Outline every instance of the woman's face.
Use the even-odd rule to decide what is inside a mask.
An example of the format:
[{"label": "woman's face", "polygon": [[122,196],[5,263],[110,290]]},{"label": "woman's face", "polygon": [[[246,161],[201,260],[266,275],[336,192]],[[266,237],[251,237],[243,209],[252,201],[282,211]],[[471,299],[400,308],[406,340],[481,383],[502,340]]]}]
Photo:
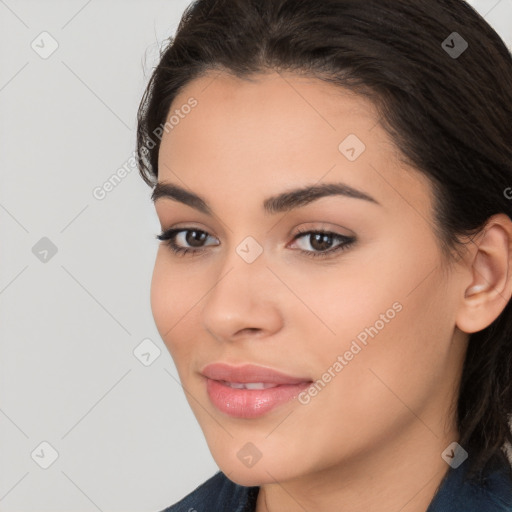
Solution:
[{"label": "woman's face", "polygon": [[[218,466],[233,480],[247,486],[292,479],[337,466],[354,467],[367,457],[395,449],[412,439],[425,439],[425,447],[439,444],[438,459],[452,424],[446,418],[460,372],[465,336],[454,324],[460,292],[455,271],[443,272],[441,251],[434,234],[431,190],[427,179],[398,160],[398,153],[380,125],[371,102],[327,83],[294,75],[269,74],[249,83],[223,74],[209,74],[189,84],[174,101],[168,118],[175,116],[163,136],[159,156],[159,183],[183,188],[189,196],[161,189],[155,203],[162,230],[183,229],[170,240],[180,247],[198,253],[175,254],[164,241],[159,247],[152,281],[151,300],[155,323],[174,361],[189,402]],[[234,374],[230,388],[214,379],[225,380],[219,373],[207,379],[202,371],[213,362],[239,367],[250,363],[294,377],[295,385],[250,373]],[[236,382],[282,382],[271,389],[236,389]],[[292,191],[334,185],[320,193],[302,194],[293,200]],[[343,186],[354,188],[353,194],[343,194]],[[192,194],[201,197],[207,208],[199,200],[189,201]]]}]

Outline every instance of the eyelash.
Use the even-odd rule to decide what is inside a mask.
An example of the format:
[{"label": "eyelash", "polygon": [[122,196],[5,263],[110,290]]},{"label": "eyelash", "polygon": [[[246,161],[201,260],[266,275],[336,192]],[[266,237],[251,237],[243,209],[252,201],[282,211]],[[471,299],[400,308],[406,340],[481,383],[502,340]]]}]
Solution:
[{"label": "eyelash", "polygon": [[[294,241],[306,235],[315,235],[313,234],[329,235],[343,243],[334,248],[321,252],[306,251],[302,249],[297,249],[302,253],[309,257],[316,258],[327,258],[334,254],[348,249],[356,242],[356,237],[349,237],[332,232],[320,230],[303,230],[299,229],[293,240]],[[165,231],[155,237],[167,245],[175,255],[182,257],[190,253],[194,256],[204,252],[207,249],[193,249],[180,247],[175,243],[174,239],[177,234],[184,232],[194,231],[208,235],[205,231],[193,228],[176,228]]]}]

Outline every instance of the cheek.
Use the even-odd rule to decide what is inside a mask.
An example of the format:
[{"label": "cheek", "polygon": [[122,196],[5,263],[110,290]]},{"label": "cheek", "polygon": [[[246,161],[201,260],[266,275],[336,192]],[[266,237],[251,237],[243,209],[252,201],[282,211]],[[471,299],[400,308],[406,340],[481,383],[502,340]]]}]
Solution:
[{"label": "cheek", "polygon": [[167,249],[162,245],[158,251],[152,277],[150,295],[151,309],[156,326],[163,341],[172,353],[177,345],[174,341],[180,339],[180,331],[187,321],[189,315],[193,314],[192,306],[199,301],[201,295],[200,290],[194,289],[194,281],[186,278],[178,265],[172,263],[169,257],[166,253]]},{"label": "cheek", "polygon": [[409,260],[415,256],[410,256],[408,262],[398,261],[396,255],[398,251],[396,246],[380,244],[377,248],[373,244],[369,244],[352,255],[348,253],[336,266],[313,268],[294,277],[290,274],[289,280],[294,279],[294,290],[315,315],[305,311],[300,314],[300,309],[305,310],[304,304],[298,302],[294,313],[296,321],[310,326],[308,340],[316,328],[317,333],[316,338],[322,338],[322,351],[317,351],[319,355],[325,355],[325,349],[330,347],[329,353],[341,354],[350,349],[351,341],[358,336],[364,346],[365,339],[370,339],[367,330],[377,324],[377,331],[389,331],[388,327],[396,317],[404,314],[397,310],[403,310],[402,304],[418,274],[417,265]]},{"label": "cheek", "polygon": [[[449,335],[448,322],[444,322],[444,329],[434,325],[441,312],[441,305],[425,311],[424,304],[437,295],[433,280],[429,287],[408,296],[409,289],[401,293],[391,293],[388,300],[377,302],[356,317],[341,318],[334,326],[338,336],[319,351],[310,351],[307,358],[314,361],[317,379],[327,384],[319,384],[317,393],[299,412],[298,423],[308,425],[307,432],[315,431],[317,435],[312,439],[304,434],[304,443],[312,445],[311,452],[324,454],[326,449],[325,439],[329,439],[329,453],[333,463],[341,453],[355,453],[359,450],[385,443],[408,424],[417,424],[420,430],[427,428],[415,417],[415,413],[438,433],[438,426],[433,419],[429,422],[427,410],[431,401],[438,403],[439,397],[448,391],[443,389],[449,364]],[[388,302],[392,302],[397,296],[403,308],[387,323],[376,325],[382,329],[372,332],[380,313],[385,313]],[[366,344],[359,342],[357,334],[367,333],[366,329],[373,333],[367,335]],[[344,362],[340,363],[338,356],[342,356]],[[351,344],[354,339],[359,346]],[[319,418],[330,419],[319,422]],[[345,442],[351,439],[350,446]],[[443,299],[439,293],[436,298]]]},{"label": "cheek", "polygon": [[[380,386],[383,393],[390,393],[369,370],[382,371],[390,385],[398,389],[418,387],[432,382],[433,375],[437,375],[449,350],[449,342],[453,327],[452,309],[448,302],[448,284],[443,279],[438,268],[439,256],[435,245],[411,249],[410,238],[406,244],[381,244],[376,258],[375,247],[359,252],[357,261],[347,258],[338,273],[332,272],[328,279],[316,280],[315,293],[307,293],[308,303],[322,321],[322,324],[310,314],[309,329],[303,326],[312,338],[315,326],[321,341],[315,345],[322,350],[312,350],[311,345],[303,347],[310,355],[313,366],[319,375],[333,366],[339,356],[346,355],[342,370],[338,371],[338,384],[355,396],[371,398]],[[297,293],[305,294],[308,278],[304,278],[304,288]]]},{"label": "cheek", "polygon": [[351,304],[347,304],[347,315],[340,319],[334,328],[340,333],[337,344],[329,343],[330,358],[322,361],[325,367],[332,365],[338,355],[347,355],[345,364],[332,388],[333,395],[341,395],[352,416],[363,419],[368,410],[374,411],[374,415],[383,421],[390,421],[389,410],[396,409],[407,415],[405,404],[413,410],[420,410],[446,379],[446,373],[450,359],[450,343],[453,327],[450,306],[447,302],[447,291],[438,272],[433,272],[425,281],[425,276],[436,264],[419,265],[411,258],[408,262],[401,261],[400,272],[396,275],[383,275],[379,284],[365,302],[364,295],[356,295]]}]

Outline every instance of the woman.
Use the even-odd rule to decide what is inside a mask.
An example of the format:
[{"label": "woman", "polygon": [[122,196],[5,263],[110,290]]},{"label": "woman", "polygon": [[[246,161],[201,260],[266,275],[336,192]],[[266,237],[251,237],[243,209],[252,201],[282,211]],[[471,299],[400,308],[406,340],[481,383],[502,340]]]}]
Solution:
[{"label": "woman", "polygon": [[472,8],[460,0],[197,0],[186,11],[151,78],[139,110],[138,151],[141,174],[154,189],[152,195],[162,229],[152,282],[151,303],[156,325],[173,358],[186,395],[220,471],[168,511],[387,511],[416,512],[512,510],[512,474],[505,450],[512,439],[509,420],[512,409],[512,57],[500,38]]}]

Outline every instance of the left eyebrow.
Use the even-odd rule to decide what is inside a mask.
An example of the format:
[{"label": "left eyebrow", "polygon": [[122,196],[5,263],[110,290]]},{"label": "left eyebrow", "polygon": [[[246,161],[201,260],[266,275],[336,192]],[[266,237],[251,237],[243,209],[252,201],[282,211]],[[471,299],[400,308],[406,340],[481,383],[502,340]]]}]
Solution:
[{"label": "left eyebrow", "polygon": [[[324,197],[340,195],[345,197],[363,200],[382,206],[376,199],[364,192],[343,183],[328,183],[323,184],[294,189],[265,199],[263,203],[263,208],[266,213],[273,214],[285,212],[305,206]],[[151,198],[154,203],[161,198],[166,198],[171,199],[189,206],[207,215],[212,215],[212,209],[204,199],[198,195],[184,189],[177,185],[166,182],[158,182],[154,189]]]}]

